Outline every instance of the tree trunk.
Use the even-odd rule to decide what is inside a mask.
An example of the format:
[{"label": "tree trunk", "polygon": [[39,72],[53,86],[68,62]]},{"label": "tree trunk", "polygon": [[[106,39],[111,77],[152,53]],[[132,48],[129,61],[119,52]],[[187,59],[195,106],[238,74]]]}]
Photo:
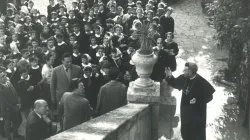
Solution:
[{"label": "tree trunk", "polygon": [[240,65],[242,50],[243,46],[241,42],[236,40],[237,39],[232,39],[231,45],[232,45],[229,50],[229,54],[228,65],[229,70],[231,73],[232,74],[236,74],[237,71]]}]

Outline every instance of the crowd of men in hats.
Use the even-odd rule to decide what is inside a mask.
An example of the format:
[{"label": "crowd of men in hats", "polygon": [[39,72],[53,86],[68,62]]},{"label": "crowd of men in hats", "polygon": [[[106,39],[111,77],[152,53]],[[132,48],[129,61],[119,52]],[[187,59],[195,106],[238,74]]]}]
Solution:
[{"label": "crowd of men in hats", "polygon": [[[173,41],[174,35],[174,20],[171,16],[173,9],[167,5],[164,0],[151,0],[147,1],[123,0],[73,0],[72,5],[68,7],[64,4],[64,0],[49,0],[46,15],[41,14],[34,6],[36,1],[28,0],[7,0],[6,5],[6,11],[1,13],[0,24],[0,90],[1,106],[0,121],[1,133],[6,136],[8,140],[12,139],[11,132],[14,138],[21,138],[17,131],[23,119],[27,119],[26,132],[26,140],[45,139],[51,135],[52,120],[60,122],[61,131],[66,130],[95,117],[99,116],[126,104],[126,89],[130,81],[135,80],[137,76],[134,65],[130,61],[132,56],[140,47],[139,39],[135,32],[138,30],[140,25],[145,23],[154,34],[155,43],[152,47],[156,56],[158,56],[158,60],[154,68],[151,78],[156,81],[161,81],[165,78],[166,72],[165,67],[172,71],[176,71],[176,61],[175,56],[178,55],[178,44]],[[77,118],[76,115],[83,116]]]}]

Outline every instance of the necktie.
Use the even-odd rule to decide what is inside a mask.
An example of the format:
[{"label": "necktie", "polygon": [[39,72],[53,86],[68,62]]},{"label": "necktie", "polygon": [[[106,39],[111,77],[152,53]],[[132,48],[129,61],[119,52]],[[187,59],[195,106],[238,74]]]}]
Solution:
[{"label": "necktie", "polygon": [[66,68],[65,71],[66,71],[66,75],[69,81],[70,81],[70,73],[68,68]]}]

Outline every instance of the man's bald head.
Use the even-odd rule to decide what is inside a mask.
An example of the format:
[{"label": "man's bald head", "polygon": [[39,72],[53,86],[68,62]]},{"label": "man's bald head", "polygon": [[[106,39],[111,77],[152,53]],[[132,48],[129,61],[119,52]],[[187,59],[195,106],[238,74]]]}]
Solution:
[{"label": "man's bald head", "polygon": [[34,104],[35,111],[41,115],[47,115],[49,110],[47,102],[45,100],[39,99],[40,100],[36,100]]},{"label": "man's bald head", "polygon": [[36,100],[34,104],[34,107],[37,108],[41,107],[43,104],[47,104],[48,103],[44,100],[40,99],[41,100]]}]

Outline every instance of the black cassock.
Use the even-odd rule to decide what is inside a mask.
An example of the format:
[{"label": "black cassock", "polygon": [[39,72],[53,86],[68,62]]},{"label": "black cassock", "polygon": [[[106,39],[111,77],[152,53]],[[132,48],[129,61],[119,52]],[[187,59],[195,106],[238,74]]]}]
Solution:
[{"label": "black cassock", "polygon": [[[195,78],[191,79],[184,77],[184,75],[180,75],[180,76],[176,78],[172,76],[171,78],[166,78],[166,81],[173,87],[177,89],[182,90],[181,109],[181,132],[183,140],[206,140],[206,115],[207,105],[205,105],[213,99],[213,94],[215,90],[210,83],[198,74],[197,74]],[[196,100],[195,104],[190,104],[190,101],[195,98]]]}]

